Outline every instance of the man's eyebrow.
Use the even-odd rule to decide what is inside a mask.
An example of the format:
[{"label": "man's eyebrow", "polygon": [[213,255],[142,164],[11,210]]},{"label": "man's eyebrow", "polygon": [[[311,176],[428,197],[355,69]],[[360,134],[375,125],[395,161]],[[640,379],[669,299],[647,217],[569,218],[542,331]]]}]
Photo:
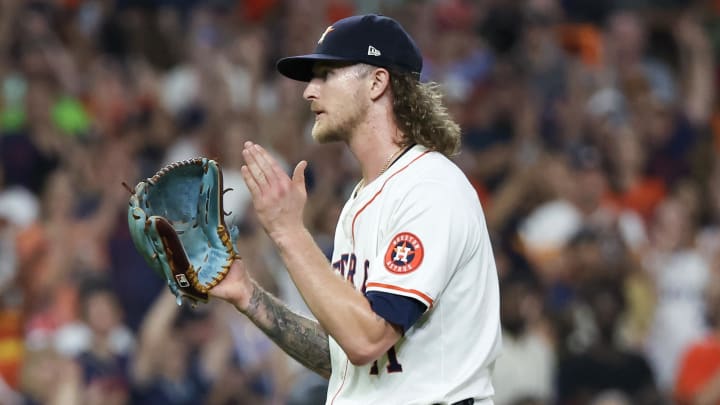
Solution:
[{"label": "man's eyebrow", "polygon": [[312,71],[314,72],[319,71],[323,71],[328,70],[334,68],[334,67],[327,64],[316,64],[312,67]]},{"label": "man's eyebrow", "polygon": [[313,69],[317,68],[330,69],[337,69],[353,65],[356,63],[344,61],[319,61],[321,62],[316,62],[313,67]]}]

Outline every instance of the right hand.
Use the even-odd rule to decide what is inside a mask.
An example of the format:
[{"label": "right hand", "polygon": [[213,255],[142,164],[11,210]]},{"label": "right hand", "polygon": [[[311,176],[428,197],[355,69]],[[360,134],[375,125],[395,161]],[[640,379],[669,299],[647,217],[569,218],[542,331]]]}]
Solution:
[{"label": "right hand", "polygon": [[209,295],[213,297],[225,300],[237,307],[242,313],[248,306],[254,290],[255,285],[248,273],[246,266],[241,258],[237,257],[232,263],[228,272],[222,281],[208,291]]},{"label": "right hand", "polygon": [[241,169],[242,176],[251,194],[254,208],[260,222],[269,236],[277,243],[280,235],[304,230],[303,219],[303,212],[307,199],[304,171],[307,166],[307,161],[302,161],[296,166],[292,178],[287,175],[277,162],[263,147],[247,141],[244,145],[243,155],[246,163]]}]

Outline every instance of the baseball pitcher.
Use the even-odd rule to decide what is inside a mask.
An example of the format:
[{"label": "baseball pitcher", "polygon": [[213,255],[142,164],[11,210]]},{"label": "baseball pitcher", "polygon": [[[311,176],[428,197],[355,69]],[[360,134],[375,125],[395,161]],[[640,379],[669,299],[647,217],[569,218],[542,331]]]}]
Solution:
[{"label": "baseball pitcher", "polygon": [[492,404],[491,371],[501,345],[498,278],[484,216],[476,193],[458,167],[449,158],[459,149],[460,131],[441,104],[441,96],[435,84],[421,82],[422,56],[413,39],[394,19],[377,15],[363,15],[342,19],[326,29],[312,54],[281,59],[276,66],[282,75],[308,83],[303,94],[316,118],[311,132],[316,142],[345,142],[361,166],[362,178],[344,206],[337,225],[332,259],[329,263],[302,222],[306,198],[304,172],[307,162],[299,162],[290,178],[263,148],[250,142],[245,143],[242,173],[252,195],[254,208],[262,225],[276,245],[290,275],[316,320],[300,317],[262,289],[249,277],[242,259],[235,257],[225,278],[209,290],[209,295],[227,300],[248,317],[291,356],[329,380],[326,404]]}]

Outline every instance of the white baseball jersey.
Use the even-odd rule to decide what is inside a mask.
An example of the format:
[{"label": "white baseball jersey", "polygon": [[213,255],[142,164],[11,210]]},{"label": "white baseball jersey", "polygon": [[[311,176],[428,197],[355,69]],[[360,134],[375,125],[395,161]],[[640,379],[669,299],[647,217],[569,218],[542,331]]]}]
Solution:
[{"label": "white baseball jersey", "polygon": [[332,370],[326,404],[448,404],[468,398],[477,398],[476,403],[490,403],[493,392],[490,373],[501,346],[498,279],[487,228],[477,194],[458,167],[443,155],[416,144],[395,162],[388,170],[349,199],[343,209],[336,230],[333,260],[334,270],[363,292],[379,291],[413,298],[425,304],[427,309],[417,322],[407,330],[398,343],[374,363],[364,366],[354,366],[336,342],[330,336]]}]

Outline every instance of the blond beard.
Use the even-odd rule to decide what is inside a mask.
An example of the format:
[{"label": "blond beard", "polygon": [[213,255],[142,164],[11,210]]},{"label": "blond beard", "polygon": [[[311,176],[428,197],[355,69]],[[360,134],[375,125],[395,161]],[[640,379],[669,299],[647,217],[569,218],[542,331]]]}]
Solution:
[{"label": "blond beard", "polygon": [[369,105],[354,105],[345,117],[343,121],[339,123],[325,121],[320,127],[319,121],[315,121],[311,133],[314,140],[319,143],[328,143],[340,141],[344,142],[348,142],[360,123],[364,121],[367,116]]},{"label": "blond beard", "polygon": [[340,128],[330,128],[319,126],[317,120],[313,126],[311,134],[314,140],[318,143],[322,144],[326,143],[330,143],[340,141],[346,141],[349,137],[347,133]]}]

